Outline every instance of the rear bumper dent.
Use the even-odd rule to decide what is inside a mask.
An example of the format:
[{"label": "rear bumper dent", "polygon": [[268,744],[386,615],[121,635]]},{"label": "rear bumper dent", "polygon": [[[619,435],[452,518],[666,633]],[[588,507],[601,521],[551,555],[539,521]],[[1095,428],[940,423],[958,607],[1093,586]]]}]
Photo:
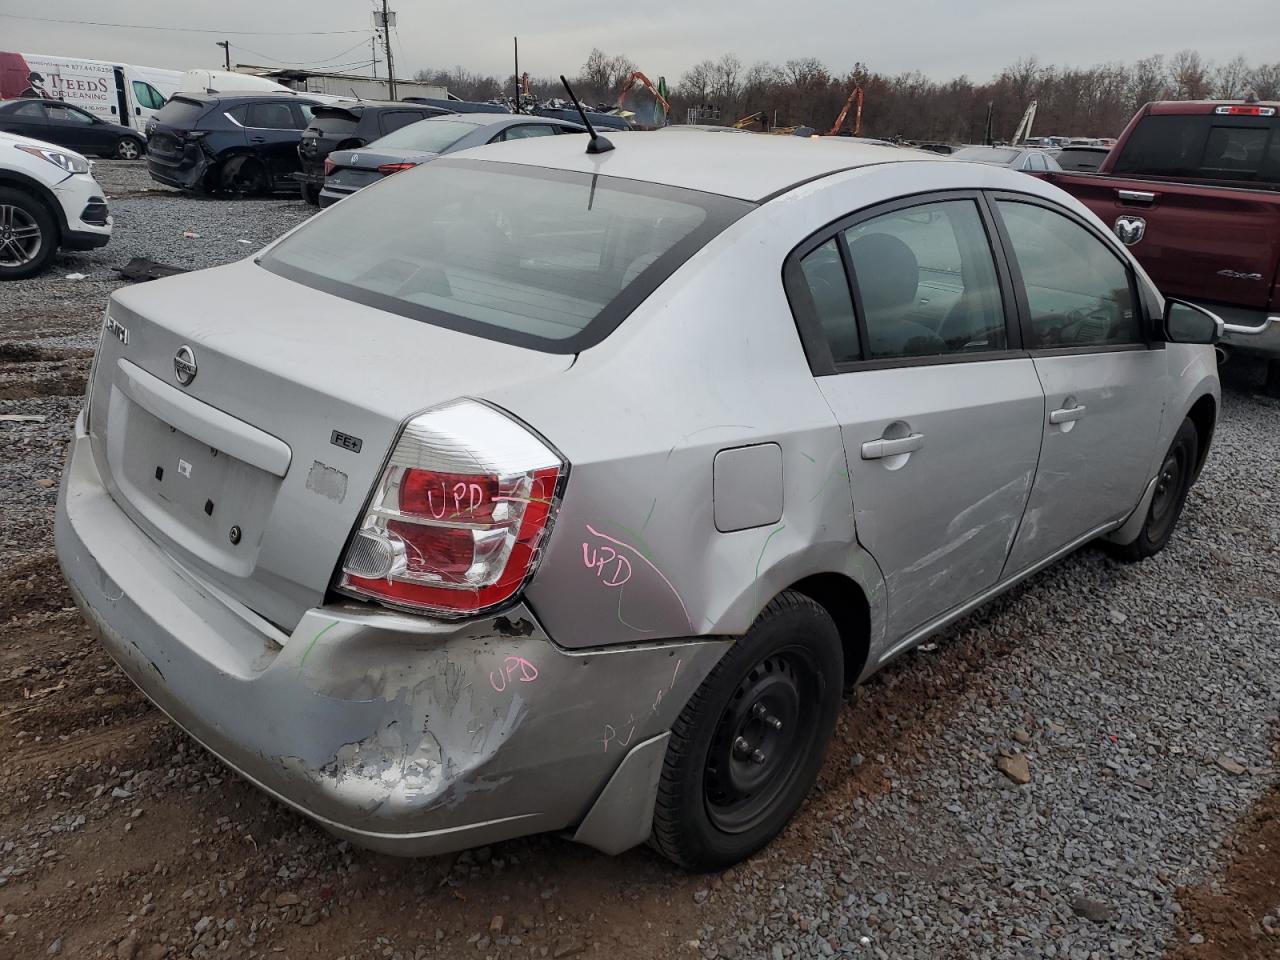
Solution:
[{"label": "rear bumper dent", "polygon": [[644,840],[652,817],[654,752],[690,695],[728,646],[724,641],[679,642],[572,653],[556,648],[524,605],[473,623],[453,624],[351,604],[312,609],[286,638],[173,562],[120,511],[102,484],[80,421],[64,472],[56,521],[57,554],[78,605],[110,654],[150,699],[213,754],[259,787],[347,840],[391,854],[412,855],[440,853],[536,832],[586,824],[578,838],[611,852]]}]

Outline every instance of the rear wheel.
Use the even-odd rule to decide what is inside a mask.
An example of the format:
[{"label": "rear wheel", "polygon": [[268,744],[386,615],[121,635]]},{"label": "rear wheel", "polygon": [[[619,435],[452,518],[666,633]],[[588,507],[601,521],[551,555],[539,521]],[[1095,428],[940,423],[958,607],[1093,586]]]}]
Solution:
[{"label": "rear wheel", "polygon": [[802,594],[787,591],[774,600],[706,678],[673,726],[655,804],[652,843],[661,853],[684,867],[697,870],[720,870],[756,852],[781,831],[803,801],[820,768],[840,704],[843,660],[839,634],[831,618],[820,605]]},{"label": "rear wheel", "polygon": [[304,201],[313,206],[318,206],[320,201],[320,188],[314,185],[306,183],[301,183],[301,195]]},{"label": "rear wheel", "polygon": [[58,242],[58,227],[51,212],[35,197],[13,188],[0,187],[0,279],[20,279],[34,275],[46,266],[55,253]]},{"label": "rear wheel", "polygon": [[219,184],[221,191],[233,197],[262,195],[269,188],[269,180],[265,166],[258,160],[252,157],[237,156],[229,159],[225,162],[219,175]]},{"label": "rear wheel", "polygon": [[118,142],[116,146],[115,155],[118,159],[129,160],[133,160],[139,158],[144,151],[144,146],[142,142],[132,137],[122,137]]},{"label": "rear wheel", "polygon": [[1121,560],[1132,562],[1152,556],[1162,550],[1169,540],[1179,519],[1195,475],[1199,444],[1198,434],[1192,421],[1188,417],[1182,423],[1162,462],[1145,522],[1138,537],[1131,544],[1109,545],[1110,551]]}]

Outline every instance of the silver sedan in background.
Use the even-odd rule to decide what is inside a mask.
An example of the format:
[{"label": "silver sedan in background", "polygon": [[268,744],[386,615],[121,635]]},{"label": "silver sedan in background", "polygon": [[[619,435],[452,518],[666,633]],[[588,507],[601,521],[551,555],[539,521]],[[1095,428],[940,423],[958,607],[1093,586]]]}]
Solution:
[{"label": "silver sedan in background", "polygon": [[949,154],[950,159],[991,164],[1025,172],[1036,172],[1057,171],[1061,169],[1054,156],[1041,147],[1007,147],[975,145],[962,147]]},{"label": "silver sedan in background", "polygon": [[1036,177],[889,148],[800,138],[631,134],[588,154],[586,137],[550,136],[450,155],[389,179],[317,216],[249,260],[115,291],[59,493],[56,551],[79,607],[124,671],[172,718],[234,770],[340,836],[392,854],[430,854],[551,830],[612,853],[646,841],[689,869],[718,869],[756,852],[784,827],[817,777],[845,690],[988,599],[1097,537],[1125,561],[1151,556],[1167,544],[1210,446],[1219,403],[1214,315],[1161,297],[1123,245],[1080,203]]},{"label": "silver sedan in background", "polygon": [[499,113],[466,113],[425,120],[410,124],[360,148],[334,151],[325,162],[326,180],[319,196],[319,206],[325,207],[391,174],[405,171],[438,156],[486,144],[570,133],[585,133],[584,126],[553,118]]}]

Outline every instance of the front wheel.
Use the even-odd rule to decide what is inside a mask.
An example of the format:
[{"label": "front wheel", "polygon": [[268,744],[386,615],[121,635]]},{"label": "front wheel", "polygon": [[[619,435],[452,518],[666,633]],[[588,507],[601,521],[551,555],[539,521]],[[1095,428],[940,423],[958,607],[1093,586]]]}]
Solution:
[{"label": "front wheel", "polygon": [[1195,475],[1199,446],[1198,433],[1192,421],[1188,418],[1183,420],[1167,453],[1162,461],[1146,519],[1138,536],[1131,544],[1109,545],[1110,552],[1122,561],[1133,562],[1148,558],[1163,549],[1170,539],[1179,519]]},{"label": "front wheel", "polygon": [[58,228],[53,216],[43,203],[26,192],[12,188],[0,186],[0,280],[24,279],[41,271],[53,257],[58,243]]},{"label": "front wheel", "polygon": [[118,142],[116,148],[115,155],[118,159],[129,160],[133,160],[138,158],[142,155],[144,148],[142,143],[136,139],[131,137],[123,137]]},{"label": "front wheel", "polygon": [[770,842],[793,816],[816,778],[835,724],[843,682],[843,655],[837,627],[823,608],[807,596],[788,591],[775,598],[702,683],[673,726],[656,799],[651,843],[665,856],[690,870],[718,870],[743,860]]}]

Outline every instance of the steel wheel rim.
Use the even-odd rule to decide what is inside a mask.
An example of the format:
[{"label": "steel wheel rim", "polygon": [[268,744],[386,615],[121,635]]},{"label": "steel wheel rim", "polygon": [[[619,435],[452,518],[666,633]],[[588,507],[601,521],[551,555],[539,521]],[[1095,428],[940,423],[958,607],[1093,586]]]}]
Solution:
[{"label": "steel wheel rim", "polygon": [[121,142],[118,148],[118,155],[124,159],[136,159],[139,155],[139,150],[137,145],[134,141],[126,139]]},{"label": "steel wheel rim", "polygon": [[1186,473],[1189,468],[1187,447],[1180,442],[1168,454],[1162,464],[1157,479],[1150,512],[1150,527],[1147,536],[1153,540],[1159,540],[1171,523],[1176,511],[1176,507],[1180,499]]},{"label": "steel wheel rim", "polygon": [[40,226],[33,216],[19,206],[8,204],[0,204],[0,266],[11,267],[19,267],[34,261],[39,254],[42,244],[42,236]]},{"label": "steel wheel rim", "polygon": [[704,805],[711,823],[722,832],[737,834],[753,830],[767,819],[805,761],[817,736],[821,693],[817,665],[807,651],[795,645],[770,654],[748,671],[737,685],[716,726],[704,769]]}]

